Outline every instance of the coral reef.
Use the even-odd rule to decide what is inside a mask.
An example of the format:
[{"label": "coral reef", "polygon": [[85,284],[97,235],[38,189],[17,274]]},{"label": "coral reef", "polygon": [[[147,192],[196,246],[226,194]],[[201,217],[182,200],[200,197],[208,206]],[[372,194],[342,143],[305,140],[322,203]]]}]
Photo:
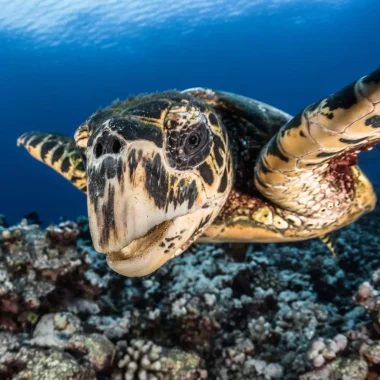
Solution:
[{"label": "coral reef", "polygon": [[375,212],[337,233],[338,258],[333,257],[323,244],[317,241],[278,245],[196,245],[149,276],[141,278],[125,278],[113,272],[107,267],[104,256],[95,252],[91,245],[86,218],[79,218],[76,222],[66,221],[42,230],[39,224],[28,224],[27,219],[15,226],[8,226],[4,217],[0,217],[0,379],[108,379],[113,380],[152,379],[255,379],[259,380],[282,379],[377,379],[380,374],[380,235],[379,214]]}]

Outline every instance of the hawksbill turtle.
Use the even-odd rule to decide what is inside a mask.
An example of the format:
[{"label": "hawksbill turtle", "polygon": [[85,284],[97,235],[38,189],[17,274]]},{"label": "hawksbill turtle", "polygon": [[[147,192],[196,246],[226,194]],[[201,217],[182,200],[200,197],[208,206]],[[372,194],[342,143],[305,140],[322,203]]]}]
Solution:
[{"label": "hawksbill turtle", "polygon": [[73,138],[53,133],[32,132],[23,134],[18,141],[30,154],[55,170],[86,194],[91,235],[96,251],[107,254],[108,266],[124,276],[142,276],[153,272],[168,260],[182,253],[196,240],[204,242],[291,242],[319,237],[331,246],[330,233],[358,219],[361,215],[374,209],[376,198],[372,185],[356,164],[359,151],[371,149],[380,139],[380,68],[335,93],[307,107],[295,117],[266,104],[240,95],[203,88],[196,88],[143,95],[115,102],[107,108],[99,110],[78,128]]}]

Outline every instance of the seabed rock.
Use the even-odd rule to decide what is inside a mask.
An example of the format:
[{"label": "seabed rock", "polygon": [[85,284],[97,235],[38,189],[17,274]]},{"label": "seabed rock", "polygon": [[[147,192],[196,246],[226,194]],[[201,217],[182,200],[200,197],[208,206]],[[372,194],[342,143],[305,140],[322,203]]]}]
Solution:
[{"label": "seabed rock", "polygon": [[378,214],[371,214],[337,233],[338,258],[334,258],[319,241],[277,245],[246,245],[246,255],[239,254],[229,245],[195,245],[182,255],[170,261],[153,274],[142,278],[125,278],[111,271],[106,264],[104,255],[96,253],[91,246],[86,219],[81,218],[76,222],[68,221],[43,229],[37,224],[28,224],[26,220],[15,226],[8,226],[4,217],[0,217],[0,379],[96,379],[109,380],[180,379],[257,380],[378,379],[380,375],[380,229]]}]

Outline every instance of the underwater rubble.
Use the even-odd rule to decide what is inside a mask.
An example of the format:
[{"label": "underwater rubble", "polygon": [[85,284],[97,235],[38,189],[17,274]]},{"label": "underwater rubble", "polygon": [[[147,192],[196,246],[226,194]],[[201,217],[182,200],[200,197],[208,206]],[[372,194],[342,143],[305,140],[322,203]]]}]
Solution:
[{"label": "underwater rubble", "polygon": [[380,215],[378,210],[336,233],[338,254],[335,258],[318,240],[292,244],[244,245],[212,244],[194,245],[185,253],[169,262],[153,274],[142,278],[125,278],[111,271],[106,264],[105,257],[92,249],[86,218],[79,218],[76,222],[66,221],[42,230],[39,224],[28,224],[26,220],[15,226],[8,226],[4,217],[0,216],[0,379],[109,379],[114,380],[175,379],[256,379],[260,380],[281,379],[321,380],[326,379],[378,379],[380,374]]}]

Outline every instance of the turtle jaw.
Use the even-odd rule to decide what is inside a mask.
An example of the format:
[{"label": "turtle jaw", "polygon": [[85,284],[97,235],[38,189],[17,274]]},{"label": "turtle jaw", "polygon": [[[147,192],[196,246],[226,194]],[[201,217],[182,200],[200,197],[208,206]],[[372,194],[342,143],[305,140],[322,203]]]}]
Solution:
[{"label": "turtle jaw", "polygon": [[209,199],[199,176],[190,170],[181,172],[173,169],[166,163],[162,150],[152,142],[140,140],[122,143],[123,148],[115,155],[108,154],[97,159],[89,153],[87,170],[88,178],[88,210],[90,230],[94,246],[98,252],[107,254],[107,260],[110,267],[120,274],[127,276],[141,276],[152,272],[172,257],[183,252],[214,219],[210,216],[216,214],[224,202],[225,195]]},{"label": "turtle jaw", "polygon": [[179,255],[184,251],[201,235],[208,224],[214,211],[213,207],[204,207],[193,212],[161,223],[153,228],[144,236],[134,240],[120,251],[107,253],[107,262],[111,269],[124,276],[131,277],[138,277],[147,275],[155,271],[166,262],[174,257]]}]

